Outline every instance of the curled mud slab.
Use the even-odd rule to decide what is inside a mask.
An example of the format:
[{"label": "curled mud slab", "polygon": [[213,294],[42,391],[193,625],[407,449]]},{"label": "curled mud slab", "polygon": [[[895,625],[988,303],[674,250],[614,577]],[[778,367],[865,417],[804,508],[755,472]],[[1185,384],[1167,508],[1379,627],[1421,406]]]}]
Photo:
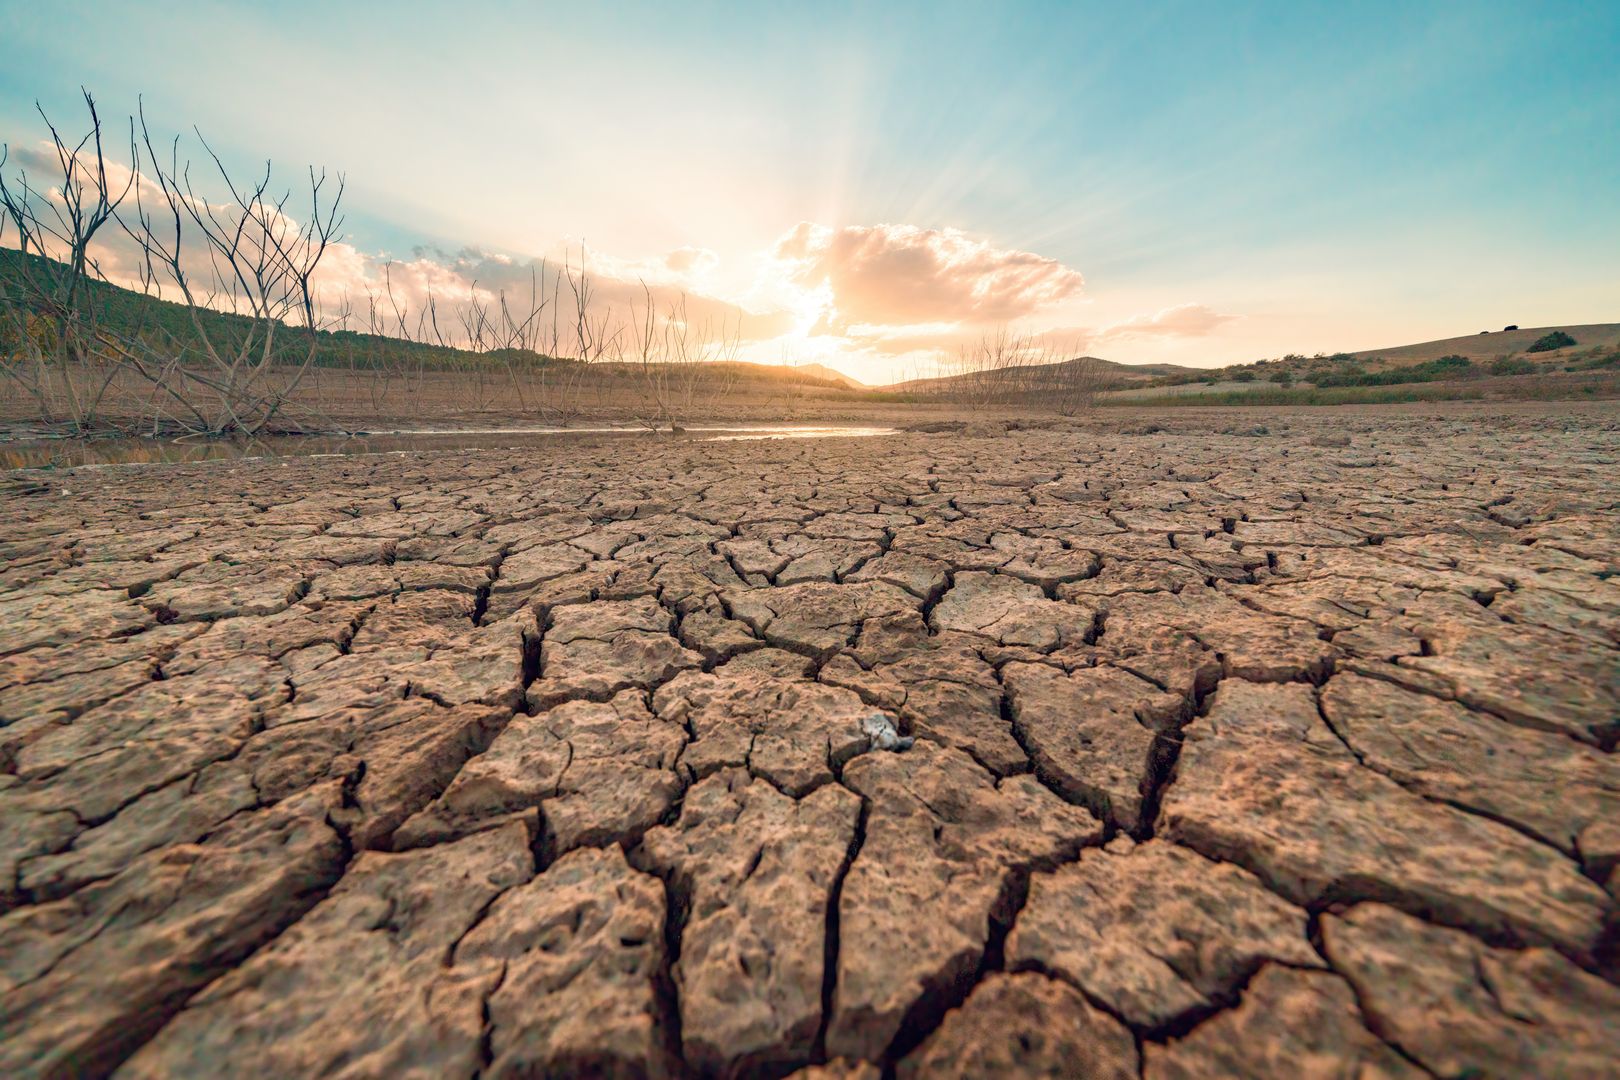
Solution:
[{"label": "curled mud slab", "polygon": [[1070,1074],[1122,1075],[1620,1075],[1620,576],[1620,425],[1601,409],[1559,418],[1528,408],[1489,418],[1477,412],[1268,414],[1264,429],[1177,416],[1173,429],[1111,418],[1045,431],[910,433],[879,441],[672,443],[590,441],[518,451],[259,461],[17,474],[0,499],[0,1073],[9,1076],[901,1075]]}]

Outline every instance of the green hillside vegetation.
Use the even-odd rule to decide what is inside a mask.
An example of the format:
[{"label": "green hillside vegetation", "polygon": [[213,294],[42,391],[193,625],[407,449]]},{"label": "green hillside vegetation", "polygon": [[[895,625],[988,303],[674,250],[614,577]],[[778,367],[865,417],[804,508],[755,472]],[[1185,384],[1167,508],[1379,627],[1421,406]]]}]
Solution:
[{"label": "green hillside vegetation", "polygon": [[1275,406],[1385,404],[1448,400],[1477,400],[1484,397],[1483,389],[1442,386],[1350,387],[1319,389],[1308,386],[1285,386],[1267,384],[1241,390],[1215,391],[1168,396],[1102,398],[1098,403],[1110,406],[1152,405],[1157,407],[1222,406]]},{"label": "green hillside vegetation", "polygon": [[[1377,387],[1497,377],[1591,371],[1620,365],[1620,323],[1574,326],[1580,337],[1564,329],[1512,327],[1503,331],[1364,352],[1305,355],[1291,353],[1280,357],[1210,369],[1178,371],[1140,384],[1150,388],[1183,387],[1202,383],[1217,391],[1224,384],[1265,382],[1285,387],[1298,382],[1320,388]],[[1584,342],[1586,347],[1578,353],[1568,352]],[[1453,346],[1448,352],[1435,351],[1442,345]]]},{"label": "green hillside vegetation", "polygon": [[1554,331],[1539,338],[1524,351],[1532,353],[1546,352],[1577,345],[1576,339],[1562,331]]},{"label": "green hillside vegetation", "polygon": [[[1413,383],[1422,383],[1483,376],[1486,371],[1465,356],[1451,355],[1422,363],[1370,372],[1353,363],[1334,371],[1312,376],[1310,380],[1318,389],[1357,386],[1386,386]],[[1526,364],[1527,370],[1534,367]]]},{"label": "green hillside vegetation", "polygon": [[1569,364],[1565,365],[1564,370],[1568,372],[1576,372],[1597,370],[1607,368],[1620,367],[1620,346],[1607,353],[1595,349],[1581,359]]},{"label": "green hillside vegetation", "polygon": [[1566,348],[1578,342],[1583,346],[1610,348],[1620,345],[1620,322],[1515,328],[1473,334],[1406,345],[1395,345],[1360,351],[1352,354],[1353,358],[1364,363],[1378,358],[1393,366],[1435,359],[1447,355],[1464,355],[1477,363],[1499,357],[1531,352],[1539,340],[1557,334],[1570,339],[1566,344],[1555,348]]},{"label": "green hillside vegetation", "polygon": [[[478,351],[344,329],[318,329],[314,365],[326,369],[448,372],[507,371],[529,372],[577,367],[579,361],[512,347]],[[84,283],[83,309],[93,312],[98,325],[117,336],[140,339],[155,347],[168,346],[185,360],[201,361],[201,355],[187,355],[202,346],[190,306],[92,279]],[[722,362],[704,367],[713,378],[738,377],[771,382],[787,382],[823,390],[850,390],[850,380],[835,373],[742,362]],[[195,314],[208,340],[222,350],[240,346],[261,324],[246,316],[200,307]],[[7,248],[0,250],[0,301],[17,300],[28,293],[17,287],[25,256],[34,275],[45,276],[67,273],[63,265]],[[302,328],[285,324],[272,351],[273,362],[302,363],[308,341]],[[14,319],[0,319],[0,355],[15,352],[19,328]],[[611,379],[629,366],[601,361],[590,367]]]},{"label": "green hillside vegetation", "polygon": [[[476,362],[496,364],[511,361],[540,365],[552,360],[532,353],[500,356],[345,330],[320,330],[315,363],[326,367],[378,367],[403,363],[428,370],[460,370]],[[153,344],[169,342],[181,350],[199,341],[190,306],[98,280],[87,279],[81,307],[93,312],[98,325],[117,336],[136,337]],[[61,264],[9,249],[0,249],[0,290],[15,302],[28,293],[17,286],[23,271],[20,260],[27,258],[32,274],[47,279],[67,272]],[[253,318],[202,307],[195,315],[208,339],[223,347],[239,346],[257,326]],[[301,363],[306,340],[300,327],[289,326],[272,353],[279,359]],[[15,334],[16,325],[8,325],[5,330]]]}]

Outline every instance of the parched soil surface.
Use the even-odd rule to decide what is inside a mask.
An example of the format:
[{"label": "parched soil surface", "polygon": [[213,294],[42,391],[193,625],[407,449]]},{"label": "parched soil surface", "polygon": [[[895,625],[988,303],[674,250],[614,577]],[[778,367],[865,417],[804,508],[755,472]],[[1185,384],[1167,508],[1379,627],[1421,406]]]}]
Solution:
[{"label": "parched soil surface", "polygon": [[1620,705],[1620,428],[1611,412],[1306,413],[1151,424],[1116,416],[1067,430],[694,445],[607,439],[507,455],[444,453],[15,474],[0,499],[0,1075],[490,1076],[683,1074],[1212,1076],[1619,1075]]}]

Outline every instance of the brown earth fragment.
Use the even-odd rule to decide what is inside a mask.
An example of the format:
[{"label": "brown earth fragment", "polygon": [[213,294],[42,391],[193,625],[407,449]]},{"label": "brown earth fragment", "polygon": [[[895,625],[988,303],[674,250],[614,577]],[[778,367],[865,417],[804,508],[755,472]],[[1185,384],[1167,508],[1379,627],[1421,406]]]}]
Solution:
[{"label": "brown earth fragment", "polygon": [[994,973],[983,979],[965,1003],[948,1013],[938,1029],[897,1066],[898,1078],[1011,1076],[1060,1077],[1084,1076],[1104,1080],[1130,1080],[1138,1075],[1138,1051],[1129,1029],[1091,1005],[1071,987],[1039,975]]},{"label": "brown earth fragment", "polygon": [[1029,897],[1005,945],[1010,968],[1040,970],[1061,977],[1138,1028],[1153,1029],[1226,1002],[1261,965],[1271,960],[1299,967],[1322,966],[1307,938],[1306,913],[1267,891],[1255,877],[1231,864],[1212,862],[1188,850],[1157,840],[1133,847],[1117,841],[1105,849],[1082,852],[1079,862],[1031,876]]}]

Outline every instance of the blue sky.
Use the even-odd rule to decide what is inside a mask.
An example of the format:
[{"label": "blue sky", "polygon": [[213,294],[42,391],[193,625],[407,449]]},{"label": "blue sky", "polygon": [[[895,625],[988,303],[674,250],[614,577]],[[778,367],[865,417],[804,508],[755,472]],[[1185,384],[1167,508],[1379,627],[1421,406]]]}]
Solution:
[{"label": "blue sky", "polygon": [[[534,257],[583,240],[606,274],[666,274],[669,283],[756,311],[785,308],[797,330],[756,350],[826,361],[873,380],[914,370],[934,345],[898,353],[911,340],[946,343],[996,320],[1075,335],[1093,353],[1123,360],[1214,364],[1298,351],[1364,348],[1494,328],[1620,319],[1620,4],[716,5],[347,4],[167,4],[161,17],[129,4],[0,3],[0,136],[16,147],[41,137],[33,101],[72,124],[81,83],[115,116],[144,96],[153,126],[175,132],[197,125],[233,164],[326,165],[348,173],[349,240],[365,260],[410,259],[421,246]],[[989,267],[997,302],[980,304],[963,276]],[[781,242],[802,221],[820,227],[786,264]],[[669,269],[678,249],[705,252],[690,274]],[[888,318],[881,303],[900,295],[928,298]],[[1037,288],[1024,255],[1043,258]]]}]

